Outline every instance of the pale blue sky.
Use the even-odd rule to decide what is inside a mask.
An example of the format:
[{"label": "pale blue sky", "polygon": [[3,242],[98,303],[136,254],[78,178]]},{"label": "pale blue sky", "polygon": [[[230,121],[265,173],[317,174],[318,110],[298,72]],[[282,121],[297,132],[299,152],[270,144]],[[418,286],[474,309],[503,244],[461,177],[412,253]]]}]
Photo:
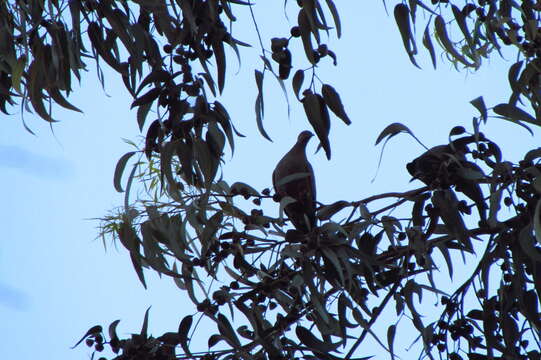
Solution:
[{"label": "pale blue sky", "polygon": [[[145,291],[138,281],[126,252],[109,246],[107,253],[96,236],[98,222],[90,219],[102,216],[110,209],[122,204],[123,195],[115,192],[112,185],[113,170],[118,158],[131,149],[121,138],[136,140],[139,135],[134,112],[129,110],[131,100],[119,80],[108,73],[105,94],[94,76],[94,64],[89,62],[84,84],[69,98],[84,114],[55,110],[55,118],[63,120],[51,130],[45,122],[28,113],[24,115],[28,125],[38,136],[34,136],[23,130],[18,107],[12,116],[3,116],[3,130],[0,134],[0,163],[4,205],[0,210],[4,230],[0,246],[0,358],[86,359],[91,353],[83,346],[75,350],[69,349],[89,327],[121,319],[118,332],[122,335],[139,330],[145,309],[152,304],[150,330],[155,334],[176,329],[181,318],[194,311],[184,295],[169,279],[161,280],[148,272],[149,289]],[[422,148],[406,135],[393,139],[387,147],[376,182],[370,183],[376,171],[380,148],[373,147],[376,137],[383,128],[393,122],[404,122],[428,147],[444,143],[451,127],[458,123],[469,129],[475,110],[468,102],[481,94],[489,106],[506,101],[508,95],[507,68],[510,64],[495,56],[477,73],[457,72],[439,56],[439,69],[434,71],[426,55],[418,58],[423,71],[412,66],[405,53],[393,18],[386,15],[381,1],[337,3],[342,15],[344,37],[338,41],[333,37],[329,46],[337,53],[339,68],[334,68],[326,61],[321,64],[318,76],[338,89],[353,124],[348,127],[334,117],[331,132],[332,160],[327,162],[321,151],[314,156],[315,142],[310,143],[310,157],[316,172],[319,200],[326,203],[341,199],[356,200],[381,192],[407,190],[420,184],[410,182],[404,165],[422,152]],[[296,139],[298,132],[308,127],[301,105],[290,94],[291,116],[288,120],[283,96],[274,79],[265,80],[266,129],[275,142],[269,143],[257,133],[253,106],[256,94],[253,67],[260,69],[257,47],[242,51],[242,66],[239,74],[234,56],[228,63],[229,75],[224,96],[220,101],[227,106],[236,126],[248,138],[238,139],[235,158],[224,167],[225,178],[231,182],[242,180],[261,190],[270,186],[273,166]],[[522,129],[498,119],[490,119],[486,135],[503,144],[505,158],[516,159],[526,149],[536,146],[535,139]],[[288,35],[290,26],[284,23],[281,4],[274,9],[263,3],[254,9],[264,35],[281,27],[281,34]],[[249,22],[235,26],[238,39],[256,44]]]}]

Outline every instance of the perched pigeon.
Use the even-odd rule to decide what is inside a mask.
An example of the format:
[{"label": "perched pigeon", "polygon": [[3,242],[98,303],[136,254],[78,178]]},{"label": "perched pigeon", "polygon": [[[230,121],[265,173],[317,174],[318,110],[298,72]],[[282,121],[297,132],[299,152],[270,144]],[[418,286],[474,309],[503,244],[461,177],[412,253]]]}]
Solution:
[{"label": "perched pigeon", "polygon": [[308,162],[305,151],[308,142],[313,135],[310,131],[304,131],[299,134],[296,144],[291,149],[278,163],[273,173],[273,185],[279,200],[287,196],[297,201],[288,204],[284,209],[286,214],[297,230],[307,233],[316,226],[315,205],[316,207],[316,192],[314,172],[310,163]]},{"label": "perched pigeon", "polygon": [[485,176],[481,168],[474,163],[467,160],[465,154],[470,151],[466,147],[466,142],[470,139],[467,137],[454,141],[453,146],[447,145],[441,145],[431,148],[406,166],[408,171],[414,178],[420,180],[433,189],[446,189],[454,185],[456,190],[461,192],[475,202],[482,220],[486,219],[486,206],[483,193],[478,181]]}]

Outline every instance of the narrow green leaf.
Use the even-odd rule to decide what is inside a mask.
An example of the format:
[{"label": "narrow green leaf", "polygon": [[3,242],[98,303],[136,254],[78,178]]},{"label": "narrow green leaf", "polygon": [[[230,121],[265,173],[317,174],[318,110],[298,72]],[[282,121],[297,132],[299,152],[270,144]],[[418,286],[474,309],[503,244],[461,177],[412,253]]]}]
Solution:
[{"label": "narrow green leaf", "polygon": [[302,343],[312,350],[315,350],[324,353],[330,352],[336,350],[339,344],[335,344],[320,340],[313,335],[311,331],[299,325],[297,326],[295,331],[297,336]]},{"label": "narrow green leaf", "polygon": [[192,315],[186,315],[182,320],[180,324],[178,329],[178,333],[180,340],[180,344],[184,352],[189,356],[191,356],[191,352],[189,351],[188,344],[188,334],[192,324],[193,320],[193,319]]},{"label": "narrow green leaf", "polygon": [[448,36],[447,31],[445,24],[445,21],[441,15],[437,15],[435,22],[435,29],[438,36],[445,49],[452,57],[466,66],[469,67],[477,68],[476,64],[468,62],[465,57],[456,50]]},{"label": "narrow green leaf", "polygon": [[515,105],[518,100],[519,95],[518,95],[521,91],[522,90],[520,85],[518,81],[519,76],[523,63],[523,61],[521,60],[512,65],[509,69],[508,74],[508,80],[513,93],[509,101],[509,103]]},{"label": "narrow green leaf", "polygon": [[262,101],[262,97],[258,95],[256,99],[255,107],[256,117],[256,121],[258,129],[261,135],[266,139],[272,142],[272,140],[266,132],[264,128],[262,120],[263,116],[261,109],[263,100]]},{"label": "narrow green leaf", "polygon": [[135,252],[130,252],[130,258],[132,262],[132,264],[140,281],[145,289],[147,289],[147,287],[144,275],[140,258],[138,258],[138,254],[133,253]]},{"label": "narrow green leaf", "polygon": [[394,349],[394,340],[396,333],[396,325],[392,324],[394,325],[389,326],[387,330],[387,340],[390,353],[391,357],[391,359],[394,359],[395,358]]},{"label": "narrow green leaf", "polygon": [[42,73],[40,73],[40,64],[36,63],[37,59],[34,59],[29,68],[30,79],[29,81],[30,97],[30,101],[34,109],[39,116],[43,119],[50,123],[57,122],[46,109],[43,103],[43,98],[44,96],[42,92],[44,78]]},{"label": "narrow green leaf", "polygon": [[340,38],[341,36],[341,23],[340,19],[339,14],[333,0],[326,0],[327,6],[332,15],[336,30],[337,34],[337,37]]},{"label": "narrow green leaf", "polygon": [[137,152],[133,151],[125,154],[120,158],[116,165],[114,175],[114,181],[113,181],[115,189],[118,192],[124,192],[124,191],[121,184],[121,179],[126,165],[128,161],[128,160]]},{"label": "narrow green leaf", "polygon": [[226,135],[229,145],[233,154],[234,154],[235,146],[232,128],[233,128],[230,117],[227,111],[223,105],[220,102],[216,101],[214,103],[214,109],[218,115],[217,118],[218,122],[221,126],[223,130]]},{"label": "narrow green leaf", "polygon": [[217,322],[220,333],[226,340],[230,345],[236,348],[240,348],[241,344],[237,336],[235,331],[231,325],[227,317],[220,313],[219,313],[217,317]]},{"label": "narrow green leaf", "polygon": [[152,106],[152,102],[149,102],[149,103],[139,106],[137,110],[137,121],[139,128],[140,131],[144,130],[143,129],[146,118]]},{"label": "narrow green leaf", "polygon": [[415,41],[413,36],[411,27],[410,22],[410,14],[408,6],[406,4],[400,3],[395,6],[394,11],[394,15],[396,23],[397,23],[402,40],[404,46],[412,64],[420,69],[415,60],[414,56],[417,52]]},{"label": "narrow green leaf", "polygon": [[200,139],[196,139],[194,142],[194,151],[196,156],[197,162],[203,174],[207,186],[210,186],[214,179],[218,170],[219,162],[212,154],[206,142]]},{"label": "narrow green leaf", "polygon": [[262,136],[268,140],[272,142],[272,140],[267,133],[264,128],[263,123],[264,111],[263,88],[263,82],[264,74],[256,69],[255,74],[256,84],[258,88],[258,93],[255,104],[256,122],[259,131]]},{"label": "narrow green leaf", "polygon": [[327,105],[335,115],[341,119],[346,125],[350,125],[352,123],[346,113],[339,94],[337,92],[331,85],[325,84],[322,87],[322,95],[324,100]]},{"label": "narrow green leaf", "polygon": [[449,189],[444,190],[439,190],[434,192],[432,196],[432,204],[438,209],[442,219],[451,236],[455,237],[465,248],[468,251],[473,252],[473,247],[467,229],[460,213],[457,208],[458,204],[458,200],[454,192]]},{"label": "narrow green leaf", "polygon": [[300,102],[299,94],[304,80],[304,70],[301,69],[296,71],[292,79],[292,85],[294,92],[295,95]]},{"label": "narrow green leaf", "polygon": [[330,122],[327,107],[323,99],[320,95],[309,92],[304,97],[301,101],[302,101],[306,116],[313,128],[320,141],[321,145],[325,151],[327,158],[330,159],[331,153],[330,143],[328,137],[330,126]]},{"label": "narrow green leaf", "polygon": [[448,247],[444,244],[438,243],[440,244],[436,244],[436,247],[439,249],[443,256],[447,266],[450,279],[452,279],[453,275],[453,266]]},{"label": "narrow green leaf", "polygon": [[214,56],[216,60],[217,71],[218,75],[218,88],[221,95],[223,91],[225,83],[226,65],[226,59],[225,55],[223,42],[217,40],[213,42],[212,47],[214,52]]},{"label": "narrow green leaf", "polygon": [[452,5],[451,8],[456,21],[469,47],[472,54],[474,53],[474,44],[469,30],[467,24],[465,15],[462,12],[456,5]]},{"label": "narrow green leaf", "polygon": [[434,46],[433,46],[430,34],[429,27],[430,23],[429,21],[425,29],[422,40],[423,45],[429,52],[432,64],[433,64],[434,69],[436,69],[436,56]]},{"label": "narrow green leaf", "polygon": [[[177,147],[178,141],[166,142],[168,143],[163,144],[160,155],[160,170],[162,183],[166,186],[167,192],[173,199],[181,203],[183,203],[179,195],[179,191],[180,189],[178,183],[173,174],[172,165],[173,155]],[[165,177],[166,182],[163,183],[163,177]]]},{"label": "narrow green leaf", "polygon": [[27,61],[27,57],[23,53],[17,60],[16,64],[12,69],[11,77],[12,87],[16,90],[18,94],[23,95],[21,88],[21,81]]},{"label": "narrow green leaf", "polygon": [[261,105],[260,109],[263,116],[264,113],[264,109],[263,94],[263,87],[264,73],[258,70],[255,70],[254,73],[255,78],[257,87],[258,89],[258,94],[261,98]]},{"label": "narrow green leaf", "polygon": [[59,105],[65,108],[73,111],[82,112],[81,110],[73,105],[65,99],[66,98],[62,95],[57,87],[51,87],[46,89],[49,94],[54,101]]},{"label": "narrow green leaf", "polygon": [[186,315],[182,320],[180,324],[179,323],[178,333],[181,338],[186,338],[188,337],[188,333],[191,327],[193,320],[193,316],[191,315]]},{"label": "narrow green leaf", "polygon": [[307,58],[311,64],[315,64],[314,51],[311,38],[311,27],[308,19],[305,12],[301,9],[298,15],[298,24],[305,53]]},{"label": "narrow green leaf", "polygon": [[535,208],[534,217],[534,225],[533,223],[535,237],[539,245],[541,245],[541,218],[540,220],[541,212],[541,200],[538,200]]},{"label": "narrow green leaf", "polygon": [[324,255],[332,264],[335,270],[339,277],[340,286],[345,287],[346,284],[343,270],[340,262],[338,259],[337,255],[330,248],[322,247],[321,250]]},{"label": "narrow green leaf", "polygon": [[151,307],[148,307],[145,313],[144,319],[140,335],[146,339],[148,336],[148,325],[149,311]]}]

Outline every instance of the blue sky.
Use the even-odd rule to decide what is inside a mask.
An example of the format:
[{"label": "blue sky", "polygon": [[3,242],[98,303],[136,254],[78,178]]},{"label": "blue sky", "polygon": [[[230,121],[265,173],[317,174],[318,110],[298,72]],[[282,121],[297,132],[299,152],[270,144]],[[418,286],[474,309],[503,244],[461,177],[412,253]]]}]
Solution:
[{"label": "blue sky", "polygon": [[[108,72],[105,93],[94,76],[94,64],[88,62],[89,73],[70,99],[84,114],[55,110],[55,118],[62,120],[52,127],[31,114],[24,114],[26,123],[38,135],[34,136],[24,131],[18,107],[12,116],[3,116],[3,130],[0,134],[0,187],[3,191],[4,205],[0,210],[4,230],[0,246],[0,334],[0,359],[20,358],[85,359],[90,353],[87,348],[69,349],[89,327],[121,319],[118,332],[122,335],[139,330],[145,309],[152,304],[150,330],[155,334],[176,329],[181,318],[193,311],[191,304],[169,279],[161,279],[149,272],[149,290],[144,290],[138,281],[125,251],[109,245],[106,253],[97,235],[97,218],[122,203],[123,195],[115,192],[112,184],[113,172],[117,159],[131,149],[121,138],[136,140],[139,136],[134,111],[128,110],[131,101],[121,82]],[[489,106],[506,101],[508,96],[507,67],[511,64],[495,55],[477,73],[457,72],[439,56],[439,68],[435,72],[426,56],[419,56],[420,70],[411,65],[405,53],[393,18],[386,15],[381,2],[351,2],[339,4],[343,23],[343,38],[337,41],[333,36],[329,46],[338,54],[339,67],[333,68],[327,61],[321,64],[318,76],[338,89],[353,124],[348,127],[335,117],[331,129],[332,161],[327,161],[321,152],[313,155],[316,145],[314,141],[309,145],[309,156],[316,172],[319,200],[326,204],[339,199],[357,200],[380,192],[408,190],[420,184],[410,182],[404,165],[424,150],[406,135],[394,138],[388,145],[376,180],[371,182],[376,172],[380,147],[373,146],[379,132],[392,122],[404,122],[428,147],[445,143],[449,129],[457,123],[469,128],[476,111],[468,102],[481,94]],[[236,61],[233,56],[228,65],[229,75],[224,96],[220,101],[227,106],[236,126],[248,138],[238,139],[235,157],[224,168],[225,178],[231,182],[242,180],[261,190],[271,185],[271,173],[276,163],[292,144],[300,131],[309,127],[301,106],[290,93],[291,115],[288,119],[283,96],[274,79],[268,77],[265,82],[266,108],[265,126],[274,143],[267,142],[257,133],[253,108],[256,93],[252,69],[261,67],[257,61],[259,48],[243,50],[241,70],[237,73]],[[517,159],[526,149],[536,147],[535,139],[522,129],[498,119],[490,119],[486,134],[502,144],[505,158]],[[283,19],[282,6],[270,7],[263,3],[254,9],[264,35],[281,28],[281,34],[287,35],[290,27]],[[238,39],[256,44],[249,22],[235,27]]]}]

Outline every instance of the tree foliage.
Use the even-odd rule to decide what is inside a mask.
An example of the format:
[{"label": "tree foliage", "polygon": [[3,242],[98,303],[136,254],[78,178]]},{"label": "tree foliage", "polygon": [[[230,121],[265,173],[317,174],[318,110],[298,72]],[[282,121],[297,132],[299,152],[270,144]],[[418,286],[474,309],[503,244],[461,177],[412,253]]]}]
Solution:
[{"label": "tree foliage", "polygon": [[[288,227],[288,220],[282,216],[285,203],[273,204],[271,189],[258,190],[241,180],[229,185],[219,176],[227,143],[233,153],[236,138],[241,136],[220,97],[226,85],[230,49],[240,57],[244,46],[261,46],[261,69],[256,69],[255,119],[262,137],[269,139],[264,127],[264,81],[270,74],[287,94],[291,91],[302,106],[327,158],[331,159],[330,115],[351,124],[337,89],[317,76],[319,67],[336,65],[337,56],[322,39],[331,33],[341,36],[340,16],[333,0],[299,0],[289,18],[296,22],[289,33],[264,40],[258,32],[260,44],[246,44],[232,32],[238,8],[255,6],[248,0],[26,1],[0,2],[0,110],[6,113],[17,104],[52,123],[54,104],[78,111],[68,100],[74,77],[80,81],[89,61],[95,62],[100,81],[105,82],[101,66],[107,66],[120,75],[132,99],[140,129],[146,131],[144,148],[123,155],[115,170],[115,189],[123,191],[122,174],[130,168],[123,210],[103,219],[102,234],[117,238],[128,251],[140,282],[146,287],[145,271],[152,270],[171,278],[196,306],[182,319],[177,330],[156,337],[148,333],[148,310],[140,333],[121,340],[116,333],[117,320],[110,325],[106,335],[101,326],[94,326],[80,339],[100,353],[107,346],[117,359],[294,359],[353,359],[374,354],[361,346],[369,336],[394,357],[394,340],[400,328],[410,326],[418,331],[424,357],[458,359],[540,359],[541,216],[541,149],[531,149],[517,164],[506,160],[502,149],[481,130],[489,117],[498,117],[529,129],[539,124],[541,49],[540,4],[529,0],[430,1],[413,0],[393,3],[393,14],[407,54],[415,67],[419,41],[427,51],[435,68],[438,51],[459,69],[478,69],[492,54],[515,51],[517,60],[509,69],[510,101],[487,108],[482,97],[471,101],[478,112],[469,131],[458,125],[449,132],[449,143],[434,147],[409,163],[406,170],[426,186],[405,192],[378,194],[365,199],[342,199],[318,206],[318,227],[306,235]],[[208,332],[197,325],[202,317],[215,324],[206,349],[194,348],[193,339]],[[426,292],[440,298],[439,317],[425,316]],[[377,143],[404,132],[414,135],[405,125],[394,123],[383,130]],[[373,328],[382,313],[393,311],[395,320],[382,335]],[[466,260],[474,270],[468,279],[453,279],[455,268]],[[146,189],[149,197],[130,202],[129,194],[135,182]],[[451,294],[435,271],[444,269],[457,285]],[[280,208],[278,218],[266,214],[263,208]],[[290,51],[292,42],[302,45],[303,54]],[[149,124],[148,114],[158,114]]]}]

